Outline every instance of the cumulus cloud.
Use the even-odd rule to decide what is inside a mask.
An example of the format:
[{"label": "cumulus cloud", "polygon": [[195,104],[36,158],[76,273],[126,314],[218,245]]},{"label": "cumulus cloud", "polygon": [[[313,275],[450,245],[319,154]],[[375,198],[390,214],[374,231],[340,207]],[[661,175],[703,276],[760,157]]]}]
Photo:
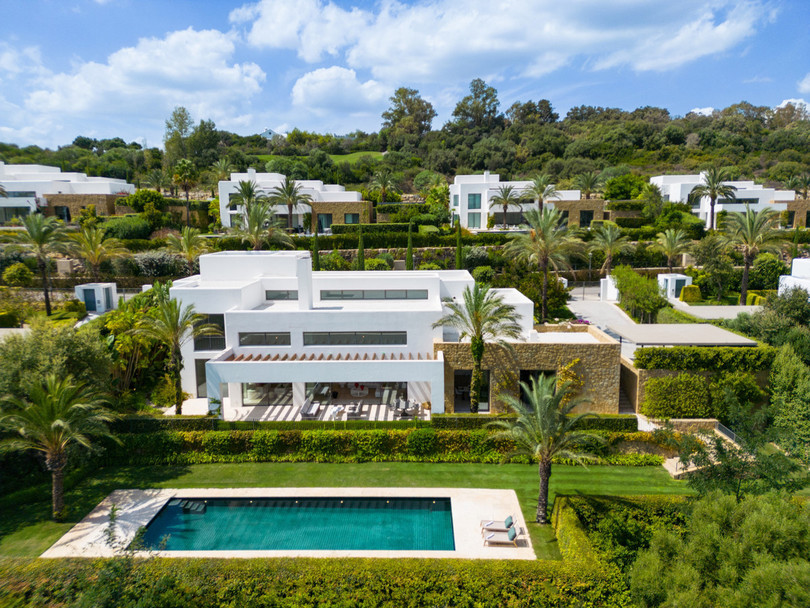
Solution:
[{"label": "cumulus cloud", "polygon": [[810,106],[807,101],[802,98],[789,98],[791,99],[786,99],[776,106],[778,108],[782,108],[790,104],[798,108],[803,109],[806,111],[810,110]]},{"label": "cumulus cloud", "polygon": [[810,73],[808,73],[802,80],[798,82],[797,86],[800,93],[810,93]]},{"label": "cumulus cloud", "polygon": [[292,101],[295,106],[318,113],[334,113],[341,112],[356,114],[377,110],[390,94],[390,89],[372,79],[362,83],[354,70],[336,66],[311,71],[297,80],[292,89]]},{"label": "cumulus cloud", "polygon": [[711,116],[716,109],[712,107],[698,107],[692,109],[689,113],[705,116]]}]

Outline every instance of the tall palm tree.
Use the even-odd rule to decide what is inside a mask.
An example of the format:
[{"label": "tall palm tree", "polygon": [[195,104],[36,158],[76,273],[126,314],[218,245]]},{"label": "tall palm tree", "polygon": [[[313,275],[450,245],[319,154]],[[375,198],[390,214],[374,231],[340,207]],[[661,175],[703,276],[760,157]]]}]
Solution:
[{"label": "tall palm tree", "polygon": [[591,195],[599,190],[603,183],[603,179],[599,172],[593,171],[589,171],[577,175],[574,179],[574,186],[581,191],[585,199],[590,199]]},{"label": "tall palm tree", "polygon": [[728,235],[729,242],[737,247],[742,253],[744,266],[740,294],[740,304],[744,306],[746,302],[750,267],[757,255],[763,252],[778,252],[783,241],[782,234],[777,229],[778,215],[773,209],[764,209],[758,212],[753,210],[746,204],[744,213],[738,212],[730,213],[725,220],[723,228]]},{"label": "tall palm tree", "polygon": [[187,226],[190,226],[190,204],[189,195],[190,189],[196,185],[197,181],[198,173],[196,168],[192,161],[184,158],[178,161],[174,168],[173,181],[177,185],[185,192],[187,217]]},{"label": "tall palm tree", "polygon": [[259,189],[255,181],[243,181],[237,183],[237,192],[230,197],[230,204],[242,205],[245,207],[245,211],[249,210],[255,202],[267,201],[267,195]]},{"label": "tall palm tree", "polygon": [[27,387],[28,398],[8,397],[3,401],[3,412],[0,416],[0,427],[13,434],[2,441],[2,445],[7,449],[22,451],[34,450],[44,454],[46,467],[52,476],[52,517],[58,521],[64,517],[64,471],[68,461],[69,447],[73,444],[88,448],[92,446],[92,437],[111,437],[107,424],[116,419],[116,415],[104,407],[104,401],[96,392],[69,376],[61,378],[52,373],[46,375],[40,383],[34,383]]},{"label": "tall palm tree", "polygon": [[274,214],[272,206],[266,201],[253,202],[244,215],[236,217],[232,229],[233,234],[250,243],[254,251],[259,251],[265,241],[274,242],[288,248],[294,245],[289,235],[284,232]]},{"label": "tall palm tree", "polygon": [[188,341],[201,336],[221,335],[221,329],[215,325],[203,323],[204,315],[195,314],[193,304],[183,307],[177,299],[163,299],[151,310],[149,315],[144,316],[133,332],[154,340],[165,345],[169,352],[169,359],[167,365],[167,372],[173,381],[175,390],[175,415],[182,415],[182,392],[181,375],[182,367],[181,348]]},{"label": "tall palm tree", "polygon": [[0,185],[0,197],[4,198],[8,197],[8,196],[7,192],[5,188],[1,183]]},{"label": "tall palm tree", "polygon": [[5,240],[11,243],[11,248],[32,251],[35,255],[42,280],[46,314],[50,317],[51,309],[49,290],[49,281],[48,260],[50,255],[64,251],[66,242],[64,227],[60,221],[53,217],[46,217],[38,212],[21,218],[25,230],[6,236]]},{"label": "tall palm tree", "polygon": [[709,229],[715,229],[715,206],[718,198],[724,198],[732,200],[736,199],[735,192],[736,188],[723,182],[730,181],[730,175],[726,169],[714,167],[711,167],[702,174],[704,183],[694,188],[689,195],[690,199],[698,200],[704,197],[709,197],[710,201],[710,218]]},{"label": "tall palm tree", "polygon": [[397,182],[392,171],[387,168],[382,168],[373,174],[372,178],[369,183],[369,189],[373,192],[379,192],[380,196],[379,197],[381,205],[385,203],[389,192],[395,191],[397,186]]},{"label": "tall palm tree", "polygon": [[216,181],[223,181],[228,179],[233,168],[233,166],[227,158],[220,158],[211,165],[210,169]]},{"label": "tall palm tree", "polygon": [[538,208],[541,212],[544,208],[544,203],[548,200],[559,199],[560,195],[555,185],[551,183],[552,179],[550,175],[546,174],[536,176],[531,182],[529,186],[522,192],[524,196],[537,200],[538,204]]},{"label": "tall palm tree", "polygon": [[202,237],[199,229],[188,227],[183,227],[180,236],[171,233],[167,238],[167,250],[182,256],[186,262],[188,268],[191,270],[197,258],[208,250],[206,240]]},{"label": "tall palm tree", "polygon": [[516,449],[505,457],[507,461],[516,455],[528,455],[538,461],[540,482],[536,519],[536,523],[547,524],[548,496],[549,481],[552,473],[552,462],[555,457],[567,458],[579,463],[595,458],[584,450],[598,440],[591,434],[575,430],[581,420],[594,414],[571,415],[572,411],[584,401],[580,398],[572,397],[570,385],[564,384],[558,386],[554,376],[532,379],[531,384],[521,383],[527,403],[515,396],[506,394],[501,397],[518,415],[516,419],[492,422],[486,426],[502,429],[495,433],[495,437],[511,440]]},{"label": "tall palm tree", "polygon": [[127,250],[119,240],[114,238],[105,238],[105,229],[91,226],[83,226],[80,231],[69,236],[68,251],[74,255],[81,257],[84,261],[94,281],[99,282],[99,268],[102,262],[117,257],[127,255]]},{"label": "tall palm tree", "polygon": [[511,241],[507,245],[507,252],[531,264],[536,264],[543,275],[541,317],[544,321],[548,316],[548,291],[549,269],[558,269],[569,266],[571,256],[580,249],[581,242],[575,237],[571,235],[563,222],[562,214],[556,209],[544,208],[542,212],[535,210],[528,211],[525,216],[529,229],[527,233],[513,236]]},{"label": "tall palm tree", "polygon": [[274,188],[270,194],[270,200],[275,204],[287,205],[288,214],[288,230],[292,232],[293,226],[293,208],[300,204],[311,205],[312,199],[310,195],[302,193],[300,187],[293,178],[286,176],[281,185]]},{"label": "tall palm tree", "polygon": [[482,396],[483,380],[482,363],[487,341],[509,348],[506,338],[517,339],[521,334],[521,327],[518,322],[519,317],[512,305],[504,303],[501,297],[486,285],[475,283],[472,289],[465,287],[462,304],[450,299],[443,300],[444,305],[450,312],[434,323],[433,327],[447,326],[456,329],[459,333],[459,340],[469,338],[473,363],[470,402],[471,412],[476,413]]},{"label": "tall palm tree", "polygon": [[496,206],[501,206],[503,209],[503,227],[506,228],[507,224],[506,215],[510,206],[520,207],[521,202],[521,198],[517,190],[514,186],[502,185],[498,189],[495,195],[492,196],[489,203]]},{"label": "tall palm tree", "polygon": [[669,273],[673,272],[674,259],[679,255],[686,253],[692,248],[692,241],[682,229],[677,229],[669,228],[657,234],[654,247],[667,257],[667,261]]},{"label": "tall palm tree", "polygon": [[605,260],[600,270],[607,276],[610,274],[614,258],[623,253],[629,251],[632,247],[628,237],[621,235],[621,230],[617,224],[609,221],[605,221],[597,228],[592,232],[593,238],[589,247],[590,251],[597,251],[604,254]]},{"label": "tall palm tree", "polygon": [[154,188],[157,192],[161,193],[164,188],[168,187],[171,181],[169,174],[161,168],[154,168],[144,178],[144,183],[147,187]]},{"label": "tall palm tree", "polygon": [[792,175],[787,181],[785,185],[788,189],[792,190],[803,199],[808,199],[808,191],[810,191],[810,173],[804,173],[801,175]]}]

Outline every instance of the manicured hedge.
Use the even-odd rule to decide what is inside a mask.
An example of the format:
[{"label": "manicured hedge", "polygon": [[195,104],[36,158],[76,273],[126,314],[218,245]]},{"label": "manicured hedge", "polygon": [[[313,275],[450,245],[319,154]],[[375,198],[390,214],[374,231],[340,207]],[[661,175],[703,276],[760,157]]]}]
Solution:
[{"label": "manicured hedge", "polygon": [[643,209],[645,205],[645,201],[641,200],[617,200],[608,202],[605,209],[612,210],[631,211],[629,210],[639,211]]},{"label": "manicured hedge", "polygon": [[162,431],[176,431],[275,430],[366,430],[418,428],[432,426],[429,421],[414,420],[390,421],[373,421],[355,420],[340,422],[334,422],[313,420],[291,421],[225,421],[212,417],[186,417],[156,418],[141,416],[131,416],[116,421],[112,426],[116,433],[146,433]]},{"label": "manicured hedge", "polygon": [[[515,419],[515,416],[485,416],[477,414],[433,414],[430,421],[435,429],[478,429],[483,427],[494,420]],[[585,430],[599,430],[629,432],[634,432],[638,430],[638,421],[636,417],[631,415],[600,415],[582,420],[578,428]]]},{"label": "manicured hedge", "polygon": [[620,578],[586,566],[558,561],[486,560],[486,565],[478,560],[416,559],[279,558],[275,559],[194,559],[104,560],[70,559],[58,560],[0,559],[0,604],[7,606],[116,606],[120,608],[171,608],[190,605],[196,608],[250,607],[392,607],[408,606],[507,607],[514,608],[547,607],[569,608],[622,607],[630,605],[627,588]]},{"label": "manicured hedge", "polygon": [[378,204],[375,211],[379,214],[394,214],[404,210],[412,210],[417,213],[428,213],[430,210],[430,206],[425,203],[397,203],[393,204]]},{"label": "manicured hedge", "polygon": [[709,387],[709,380],[703,376],[686,373],[682,373],[676,376],[648,379],[645,386],[645,396],[640,409],[647,416],[658,419],[683,418],[710,418],[714,416]]},{"label": "manicured hedge", "polygon": [[598,558],[578,516],[569,504],[570,498],[565,496],[557,496],[555,500],[551,519],[556,535],[558,547],[563,560],[570,563],[579,563],[586,567],[597,568],[605,566]]},{"label": "manicured hedge", "polygon": [[623,228],[641,228],[648,224],[648,220],[646,218],[626,217],[619,217],[614,220],[617,225]]},{"label": "manicured hedge", "polygon": [[363,235],[377,233],[390,233],[407,232],[409,223],[375,223],[373,224],[332,224],[331,228],[332,234],[357,234],[362,226]]},{"label": "manicured hedge", "polygon": [[634,365],[641,369],[661,369],[685,371],[746,371],[753,372],[770,368],[777,352],[775,348],[769,346],[747,347],[711,347],[678,346],[674,347],[643,347],[635,350]]}]

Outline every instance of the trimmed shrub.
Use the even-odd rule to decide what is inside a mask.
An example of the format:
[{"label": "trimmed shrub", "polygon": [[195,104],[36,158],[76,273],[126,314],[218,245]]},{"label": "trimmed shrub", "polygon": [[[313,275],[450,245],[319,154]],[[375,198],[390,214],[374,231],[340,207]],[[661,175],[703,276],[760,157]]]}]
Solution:
[{"label": "trimmed shrub", "polygon": [[[514,420],[514,416],[505,415],[493,416],[484,416],[476,414],[433,414],[431,418],[431,425],[437,429],[481,429],[494,420]],[[583,430],[600,430],[620,432],[638,432],[638,421],[636,417],[631,415],[600,415],[582,419],[577,428]]]},{"label": "trimmed shrub", "polygon": [[26,287],[30,286],[34,278],[34,274],[23,262],[18,262],[11,265],[4,270],[2,274],[3,281],[8,285],[18,287]]},{"label": "trimmed shrub", "polygon": [[22,321],[18,313],[14,311],[0,311],[0,328],[16,328],[20,327]]},{"label": "trimmed shrub", "polygon": [[645,205],[645,201],[641,200],[615,200],[607,203],[606,208],[607,210],[626,211],[642,211]]},{"label": "trimmed shrub", "polygon": [[472,276],[476,282],[487,283],[491,283],[495,277],[495,273],[494,269],[490,266],[479,266],[472,271]]},{"label": "trimmed shrub", "polygon": [[628,217],[619,217],[614,220],[618,226],[622,228],[639,228],[643,227],[648,224],[648,220],[646,218]]},{"label": "trimmed shrub", "polygon": [[714,416],[712,409],[708,379],[701,376],[687,373],[682,373],[673,377],[652,378],[647,381],[645,387],[645,396],[640,408],[643,414],[652,418],[664,419],[677,418],[709,418]]},{"label": "trimmed shrub", "polygon": [[131,216],[125,216],[121,217],[117,217],[104,221],[102,225],[105,230],[105,236],[123,240],[132,239],[148,239],[152,231],[151,227],[147,221],[139,217]]},{"label": "trimmed shrub", "polygon": [[464,260],[464,267],[469,270],[472,270],[479,267],[489,265],[490,261],[489,255],[484,247],[474,246],[466,254]]},{"label": "trimmed shrub", "polygon": [[166,211],[169,205],[169,200],[156,191],[147,189],[141,189],[127,196],[120,203],[130,207],[137,213],[143,212],[147,203],[153,204],[155,208],[160,211]]},{"label": "trimmed shrub", "polygon": [[139,270],[140,275],[154,278],[179,275],[183,271],[185,264],[182,258],[174,254],[161,251],[150,251],[133,256]]},{"label": "trimmed shrub", "polygon": [[551,519],[556,535],[558,547],[563,560],[567,562],[579,563],[586,567],[597,567],[605,565],[598,558],[587,535],[580,519],[575,511],[569,507],[569,497],[558,497],[555,501]]},{"label": "trimmed shrub", "polygon": [[408,227],[408,223],[388,223],[378,224],[332,224],[331,228],[332,234],[358,234],[361,226],[363,231],[364,237],[368,234],[377,233],[407,233]]},{"label": "trimmed shrub", "polygon": [[743,347],[711,347],[678,346],[674,347],[643,347],[636,350],[634,356],[634,366],[641,369],[662,369],[682,371],[717,371],[721,370],[730,371],[757,371],[765,369],[769,369],[776,355],[777,350],[771,346]]},{"label": "trimmed shrub", "polygon": [[386,271],[391,269],[388,263],[385,259],[374,258],[365,260],[364,269],[368,271]]},{"label": "trimmed shrub", "polygon": [[435,454],[437,450],[437,435],[435,430],[431,429],[417,429],[410,433],[407,438],[406,443],[408,453],[415,456],[431,456]]},{"label": "trimmed shrub", "polygon": [[693,303],[698,302],[702,300],[701,292],[699,286],[693,284],[691,285],[687,285],[682,288],[679,298],[682,301],[688,303]]}]

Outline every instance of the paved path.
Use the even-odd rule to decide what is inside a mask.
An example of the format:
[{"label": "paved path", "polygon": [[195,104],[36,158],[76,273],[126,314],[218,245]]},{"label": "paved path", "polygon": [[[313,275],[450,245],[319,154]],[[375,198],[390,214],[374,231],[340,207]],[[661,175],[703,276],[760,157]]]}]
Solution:
[{"label": "paved path", "polygon": [[616,332],[625,327],[635,325],[634,321],[615,304],[608,302],[599,301],[599,286],[594,287],[576,288],[571,292],[572,299],[568,303],[569,309],[580,318],[588,321],[618,341],[622,342],[622,355],[631,359],[636,348],[635,344],[626,340],[621,340]]}]

